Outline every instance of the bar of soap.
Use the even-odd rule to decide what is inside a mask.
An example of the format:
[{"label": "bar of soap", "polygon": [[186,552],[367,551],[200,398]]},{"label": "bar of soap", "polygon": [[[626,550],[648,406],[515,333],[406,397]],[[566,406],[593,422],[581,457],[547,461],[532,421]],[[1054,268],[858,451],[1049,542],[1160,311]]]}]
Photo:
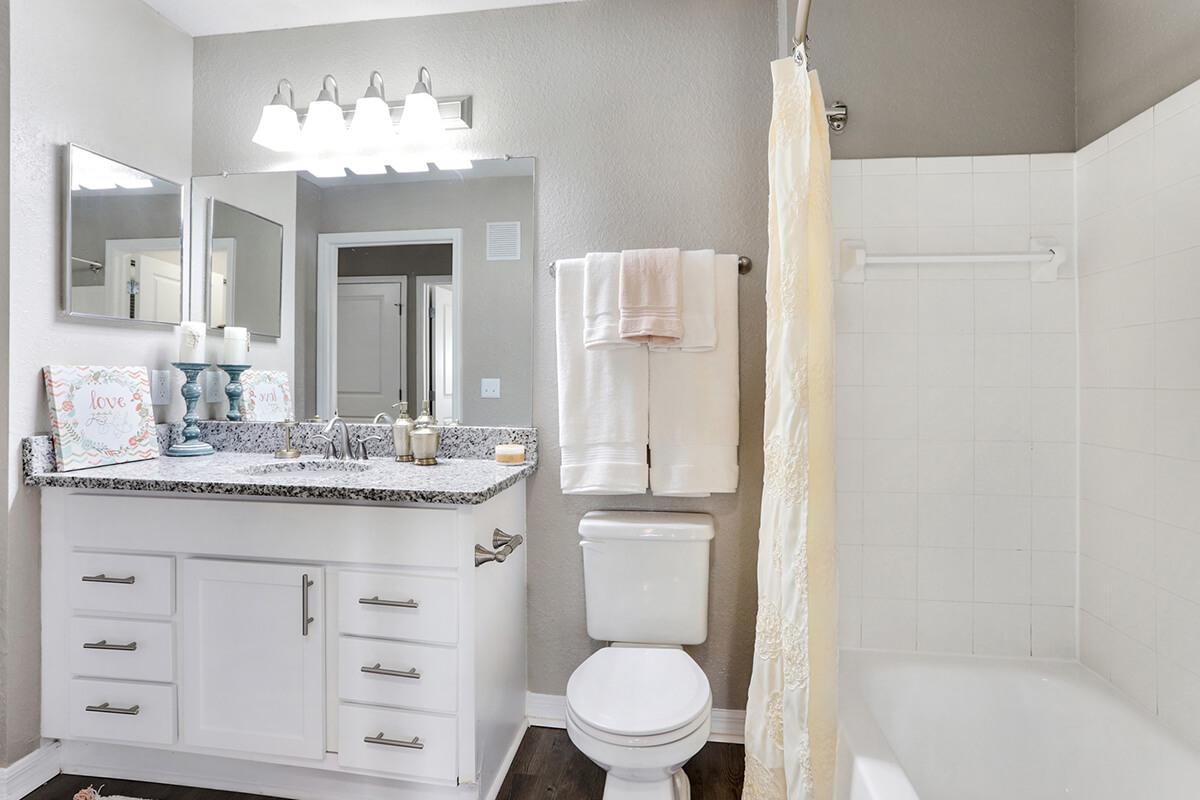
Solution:
[{"label": "bar of soap", "polygon": [[522,465],[525,461],[525,446],[517,444],[498,444],[495,448],[495,459],[497,463],[512,465]]}]

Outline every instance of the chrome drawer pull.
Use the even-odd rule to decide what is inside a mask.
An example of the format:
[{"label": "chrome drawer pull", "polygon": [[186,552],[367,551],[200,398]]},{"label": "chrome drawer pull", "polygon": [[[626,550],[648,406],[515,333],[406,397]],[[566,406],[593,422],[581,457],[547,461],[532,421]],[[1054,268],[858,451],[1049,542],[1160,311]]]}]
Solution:
[{"label": "chrome drawer pull", "polygon": [[368,744],[374,744],[409,749],[420,750],[424,749],[425,745],[418,737],[414,737],[410,740],[399,740],[386,738],[382,731],[376,736],[370,736],[364,737],[364,742]]},{"label": "chrome drawer pull", "polygon": [[366,605],[403,608],[414,609],[419,608],[419,602],[411,598],[406,601],[399,601],[382,599],[377,595],[370,598],[361,598],[358,600],[359,604]]},{"label": "chrome drawer pull", "polygon": [[314,584],[307,573],[302,575],[301,583],[302,601],[302,636],[308,637],[310,625],[314,622],[314,618],[310,614],[309,590]]},{"label": "chrome drawer pull", "polygon": [[123,577],[123,578],[110,577],[103,573],[92,576],[82,576],[81,581],[88,582],[130,585],[134,584],[136,580],[136,576]]},{"label": "chrome drawer pull", "polygon": [[96,650],[115,651],[132,652],[137,650],[137,641],[126,644],[111,644],[102,639],[96,642],[86,642],[81,646],[86,650]]},{"label": "chrome drawer pull", "polygon": [[132,716],[140,714],[140,706],[136,704],[128,708],[114,707],[106,702],[96,706],[86,706],[84,711],[91,712]]},{"label": "chrome drawer pull", "polygon": [[373,666],[361,666],[361,672],[369,674],[392,677],[397,677],[413,679],[421,679],[421,674],[415,667],[405,671],[382,668],[380,663],[377,663]]}]

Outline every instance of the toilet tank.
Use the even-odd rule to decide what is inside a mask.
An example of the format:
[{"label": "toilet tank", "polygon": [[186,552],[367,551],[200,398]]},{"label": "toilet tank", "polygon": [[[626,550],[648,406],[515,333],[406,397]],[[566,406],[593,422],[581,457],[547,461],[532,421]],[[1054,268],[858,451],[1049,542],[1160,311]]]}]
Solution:
[{"label": "toilet tank", "polygon": [[587,628],[590,638],[600,641],[672,645],[702,644],[707,635],[709,566],[710,543],[714,534],[713,520],[708,514],[690,513],[597,511],[586,514],[578,525],[583,555]]}]

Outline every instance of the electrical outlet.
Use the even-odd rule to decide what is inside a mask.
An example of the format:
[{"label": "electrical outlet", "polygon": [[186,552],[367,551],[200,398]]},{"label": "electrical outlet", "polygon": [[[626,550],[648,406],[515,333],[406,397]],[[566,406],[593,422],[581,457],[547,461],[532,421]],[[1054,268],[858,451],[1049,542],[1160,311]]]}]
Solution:
[{"label": "electrical outlet", "polygon": [[501,396],[501,383],[499,378],[482,378],[480,386],[480,397],[483,399],[499,399]]},{"label": "electrical outlet", "polygon": [[152,370],[151,381],[151,401],[152,405],[167,405],[170,403],[171,373],[167,370]]},{"label": "electrical outlet", "polygon": [[221,380],[221,371],[209,369],[202,373],[205,379],[204,388],[204,401],[210,403],[219,403],[224,399],[223,386]]}]

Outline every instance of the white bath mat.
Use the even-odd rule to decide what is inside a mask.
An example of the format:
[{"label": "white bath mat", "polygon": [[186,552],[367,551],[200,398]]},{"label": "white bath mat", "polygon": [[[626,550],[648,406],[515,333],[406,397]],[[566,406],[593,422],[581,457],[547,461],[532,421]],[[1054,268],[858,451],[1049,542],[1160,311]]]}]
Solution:
[{"label": "white bath mat", "polygon": [[145,799],[116,795],[101,795],[99,791],[103,789],[103,784],[99,790],[89,786],[85,789],[81,790],[74,795],[73,800],[143,800]]}]

